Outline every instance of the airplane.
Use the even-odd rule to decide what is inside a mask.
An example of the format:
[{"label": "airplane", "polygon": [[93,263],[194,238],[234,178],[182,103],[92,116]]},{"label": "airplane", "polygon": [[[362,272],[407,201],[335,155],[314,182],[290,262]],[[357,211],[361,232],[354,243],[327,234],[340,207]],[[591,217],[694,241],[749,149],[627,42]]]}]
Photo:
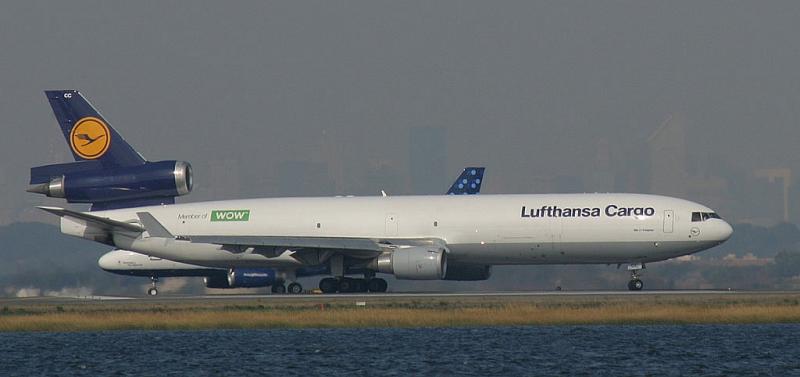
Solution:
[{"label": "airplane", "polygon": [[[265,198],[174,204],[175,197],[192,191],[191,165],[178,161],[148,162],[127,143],[77,90],[52,90],[45,93],[77,162],[33,167],[28,191],[65,199],[70,203],[90,203],[92,211],[82,212],[56,207],[37,207],[60,218],[61,232],[145,255],[198,266],[225,269],[234,274],[247,268],[275,268],[286,272],[286,282],[295,283],[299,269],[316,267],[330,272],[318,282],[321,292],[386,292],[389,284],[376,274],[391,274],[397,279],[424,280],[488,280],[492,265],[581,264],[626,264],[630,274],[628,290],[642,290],[643,284],[640,274],[647,264],[701,251],[725,242],[734,229],[710,208],[692,201],[659,195],[625,194],[434,195],[355,197]],[[100,141],[87,146],[77,142],[81,133]],[[364,277],[350,277],[355,272]]]},{"label": "airplane", "polygon": [[[272,293],[281,294],[287,292],[294,294],[303,293],[303,286],[296,282],[289,284],[288,288],[284,285],[285,275],[282,271],[271,268],[265,268],[230,271],[218,268],[212,268],[171,261],[126,250],[116,249],[103,255],[98,261],[100,268],[108,272],[121,275],[150,277],[151,285],[147,291],[147,295],[154,296],[158,294],[157,282],[160,278],[169,277],[203,277],[207,288],[218,289],[271,287]],[[476,195],[480,193],[485,171],[485,167],[465,167],[445,194],[450,195]],[[295,271],[296,277],[309,276],[330,273],[325,269],[311,269],[307,268]]]}]

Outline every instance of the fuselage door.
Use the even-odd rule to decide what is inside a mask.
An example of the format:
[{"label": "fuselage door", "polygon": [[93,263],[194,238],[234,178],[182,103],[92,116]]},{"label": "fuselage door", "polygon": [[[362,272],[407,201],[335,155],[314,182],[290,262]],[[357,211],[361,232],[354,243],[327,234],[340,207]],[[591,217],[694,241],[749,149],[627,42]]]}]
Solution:
[{"label": "fuselage door", "polygon": [[666,233],[671,233],[673,232],[674,224],[674,211],[672,210],[665,210],[664,212],[664,216],[663,231]]},{"label": "fuselage door", "polygon": [[398,234],[398,222],[397,215],[392,213],[386,215],[386,235],[389,236],[397,236]]}]

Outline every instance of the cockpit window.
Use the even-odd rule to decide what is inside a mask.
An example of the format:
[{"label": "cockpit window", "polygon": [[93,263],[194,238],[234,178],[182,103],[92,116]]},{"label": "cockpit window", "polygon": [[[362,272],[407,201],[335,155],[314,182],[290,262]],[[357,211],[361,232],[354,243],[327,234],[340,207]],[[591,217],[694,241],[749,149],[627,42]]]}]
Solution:
[{"label": "cockpit window", "polygon": [[713,212],[692,212],[692,217],[691,221],[694,222],[698,222],[705,221],[709,219],[721,219],[721,217],[717,214]]}]

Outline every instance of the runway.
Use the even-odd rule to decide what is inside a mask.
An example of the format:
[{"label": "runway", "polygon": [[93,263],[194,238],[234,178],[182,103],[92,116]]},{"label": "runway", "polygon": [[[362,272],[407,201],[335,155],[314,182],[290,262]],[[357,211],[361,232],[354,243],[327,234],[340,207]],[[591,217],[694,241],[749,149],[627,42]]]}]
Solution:
[{"label": "runway", "polygon": [[350,300],[363,301],[378,300],[382,301],[399,300],[468,300],[521,300],[541,298],[562,298],[592,297],[597,298],[606,297],[619,299],[626,297],[636,298],[666,296],[672,297],[683,296],[716,295],[800,295],[800,292],[786,291],[744,291],[722,290],[661,290],[657,291],[517,291],[495,292],[409,292],[375,293],[318,294],[280,295],[273,294],[217,295],[175,295],[163,294],[155,297],[147,296],[54,296],[11,298],[0,298],[0,305],[77,303],[82,302],[131,302],[168,303],[208,301],[208,302],[245,301],[249,300],[275,302],[298,301],[333,301]]}]

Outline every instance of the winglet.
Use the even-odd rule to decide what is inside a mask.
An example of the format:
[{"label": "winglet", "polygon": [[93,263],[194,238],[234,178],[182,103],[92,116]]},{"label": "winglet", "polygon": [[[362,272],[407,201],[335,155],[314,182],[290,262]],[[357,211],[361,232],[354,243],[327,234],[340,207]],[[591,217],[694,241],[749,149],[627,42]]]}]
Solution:
[{"label": "winglet", "polygon": [[157,220],[148,212],[137,212],[137,216],[139,217],[140,221],[144,226],[150,237],[165,238],[174,238],[174,236]]}]

